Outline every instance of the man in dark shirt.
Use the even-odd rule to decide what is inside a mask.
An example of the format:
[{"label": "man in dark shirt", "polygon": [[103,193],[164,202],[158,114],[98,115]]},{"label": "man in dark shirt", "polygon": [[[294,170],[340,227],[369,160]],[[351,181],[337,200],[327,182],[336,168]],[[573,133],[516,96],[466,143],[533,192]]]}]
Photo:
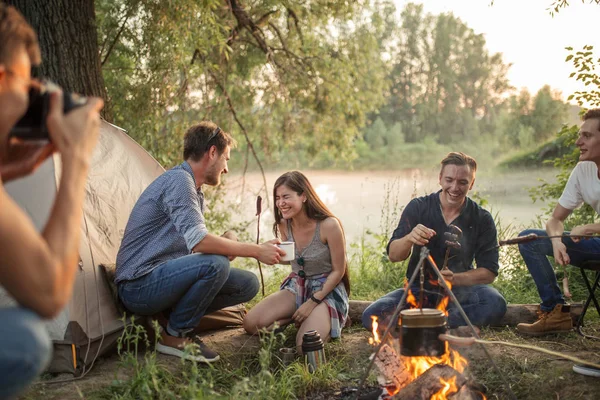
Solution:
[{"label": "man in dark shirt", "polygon": [[[453,292],[472,323],[479,326],[492,324],[499,321],[506,311],[506,301],[497,290],[489,286],[497,276],[499,267],[498,262],[497,234],[493,218],[490,213],[466,196],[474,184],[477,165],[473,158],[462,153],[449,153],[441,162],[439,182],[442,189],[436,193],[414,199],[409,202],[402,214],[400,222],[387,247],[388,256],[392,262],[404,261],[410,256],[407,278],[411,277],[418,263],[422,246],[426,246],[439,268],[443,267],[447,248],[445,232],[453,232],[451,224],[463,231],[458,240],[460,248],[450,248],[448,260],[448,268],[441,271],[447,281],[451,283]],[[372,315],[377,317],[384,327],[388,322],[405,292],[402,288],[389,293],[372,304],[363,312],[362,320],[365,328],[372,330]],[[423,307],[434,308],[442,297],[443,290],[437,282],[437,276],[426,261]],[[451,328],[466,325],[456,306],[450,301],[448,308],[448,324]],[[418,278],[411,290],[418,300],[420,288]],[[473,265],[473,259],[477,263],[477,269]]]}]

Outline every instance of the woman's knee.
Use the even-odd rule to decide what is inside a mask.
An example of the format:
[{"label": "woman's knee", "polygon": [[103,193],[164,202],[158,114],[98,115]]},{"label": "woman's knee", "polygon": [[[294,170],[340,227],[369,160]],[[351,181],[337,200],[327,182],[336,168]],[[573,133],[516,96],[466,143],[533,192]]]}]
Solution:
[{"label": "woman's knee", "polygon": [[243,327],[245,331],[249,334],[255,334],[259,331],[258,330],[257,320],[255,319],[253,314],[249,312],[244,318],[243,323]]},{"label": "woman's knee", "polygon": [[261,324],[261,316],[255,311],[251,309],[244,318],[243,323],[243,327],[245,331],[249,334],[256,334],[261,329],[265,328],[264,324]]}]

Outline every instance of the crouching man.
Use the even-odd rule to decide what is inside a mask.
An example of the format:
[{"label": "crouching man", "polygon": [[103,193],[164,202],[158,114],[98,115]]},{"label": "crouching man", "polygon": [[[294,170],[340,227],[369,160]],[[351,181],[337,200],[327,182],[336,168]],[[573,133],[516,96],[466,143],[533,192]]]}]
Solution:
[{"label": "crouching man", "polygon": [[[236,257],[253,257],[266,264],[276,264],[285,252],[277,247],[278,238],[260,245],[240,242],[209,233],[205,225],[203,184],[214,186],[219,185],[221,175],[227,173],[230,150],[235,144],[233,137],[213,123],[205,121],[189,128],[184,137],[183,163],[164,173],[146,188],[132,210],[117,258],[116,281],[120,299],[128,310],[141,315],[150,315],[169,310],[168,323],[157,346],[159,352],[184,358],[193,358],[199,362],[209,363],[219,360],[219,355],[208,347],[197,337],[193,335],[193,330],[205,314],[230,306],[249,301],[257,294],[259,286],[255,273],[230,267],[230,260]],[[183,350],[188,343],[197,345],[197,354],[192,356]]]}]

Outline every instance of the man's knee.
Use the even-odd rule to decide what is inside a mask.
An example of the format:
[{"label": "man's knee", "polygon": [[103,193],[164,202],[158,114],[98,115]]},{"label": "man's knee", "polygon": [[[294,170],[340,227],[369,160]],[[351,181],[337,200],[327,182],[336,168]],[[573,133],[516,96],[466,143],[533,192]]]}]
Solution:
[{"label": "man's knee", "polygon": [[[523,237],[528,235],[545,236],[546,236],[546,232],[542,230],[536,229],[526,229],[519,233],[518,237]],[[534,245],[535,245],[537,241],[533,240],[528,242],[520,243],[518,245],[520,251],[524,249],[529,248]]]},{"label": "man's knee", "polygon": [[376,300],[376,302],[374,302],[365,309],[362,314],[362,323],[364,328],[372,332],[373,320],[375,317],[377,320],[381,320],[381,311],[379,305]]},{"label": "man's knee", "polygon": [[211,265],[214,271],[213,278],[214,279],[210,279],[216,282],[214,283],[221,282],[222,285],[226,281],[229,276],[230,272],[230,262],[226,256],[218,255],[211,255]]},{"label": "man's knee", "polygon": [[494,288],[491,287],[487,287],[484,293],[485,298],[483,302],[483,306],[487,312],[486,321],[486,325],[490,325],[494,324],[499,323],[502,318],[505,314],[507,310],[507,302],[503,296]]},{"label": "man's knee", "polygon": [[26,354],[28,359],[33,361],[35,364],[40,366],[40,370],[43,370],[49,363],[52,351],[52,344],[44,323],[41,318],[31,311],[26,311],[24,316],[15,326],[14,337],[22,346],[21,351]]},{"label": "man's knee", "polygon": [[244,278],[243,286],[243,298],[244,298],[242,302],[246,302],[252,299],[257,295],[260,288],[260,284],[258,278],[254,273],[247,271],[248,272]]},{"label": "man's knee", "polygon": [[50,360],[52,352],[52,344],[43,322],[35,313],[25,310],[15,309],[13,317],[3,331],[8,337],[2,338],[3,344],[6,348],[0,359],[0,368],[3,372],[2,383],[0,390],[0,398],[11,397],[23,390],[37,377],[44,371]]},{"label": "man's knee", "polygon": [[499,292],[495,291],[495,295],[491,298],[491,307],[493,314],[494,322],[499,321],[505,314],[507,310],[507,301]]}]

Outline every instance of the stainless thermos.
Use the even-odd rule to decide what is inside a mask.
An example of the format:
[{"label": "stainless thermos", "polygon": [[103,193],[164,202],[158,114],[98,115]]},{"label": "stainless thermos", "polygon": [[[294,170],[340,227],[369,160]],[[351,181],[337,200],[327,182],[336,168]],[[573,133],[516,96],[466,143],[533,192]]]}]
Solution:
[{"label": "stainless thermos", "polygon": [[302,341],[302,351],[304,355],[305,362],[310,372],[313,372],[326,362],[323,342],[318,332],[313,330],[304,333]]}]

